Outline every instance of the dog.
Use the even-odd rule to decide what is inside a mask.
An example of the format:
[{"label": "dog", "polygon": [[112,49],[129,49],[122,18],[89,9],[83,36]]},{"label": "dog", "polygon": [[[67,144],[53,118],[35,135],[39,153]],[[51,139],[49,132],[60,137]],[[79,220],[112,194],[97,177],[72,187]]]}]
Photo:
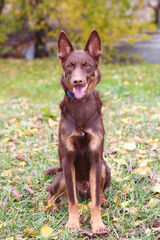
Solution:
[{"label": "dog", "polygon": [[101,75],[100,71],[98,67],[100,63],[102,51],[100,38],[97,31],[93,30],[90,35],[86,44],[83,50],[75,50],[68,37],[64,31],[61,31],[58,40],[58,56],[60,60],[63,71],[61,79],[61,85],[65,92],[64,98],[60,105],[61,115],[59,130],[59,146],[58,150],[60,163],[60,167],[55,167],[48,169],[46,173],[47,175],[56,174],[56,175],[50,187],[49,186],[50,198],[47,204],[52,204],[52,210],[53,212],[58,210],[56,202],[59,196],[63,197],[66,193],[68,200],[69,217],[66,226],[68,231],[76,231],[80,229],[78,204],[77,195],[78,195],[84,200],[91,197],[91,220],[92,232],[98,234],[106,234],[106,227],[102,221],[101,214],[101,206],[105,204],[104,190],[110,185],[110,170],[103,158],[104,138],[105,133],[103,124],[101,111],[102,103],[100,99],[99,93],[95,88],[100,81]]}]

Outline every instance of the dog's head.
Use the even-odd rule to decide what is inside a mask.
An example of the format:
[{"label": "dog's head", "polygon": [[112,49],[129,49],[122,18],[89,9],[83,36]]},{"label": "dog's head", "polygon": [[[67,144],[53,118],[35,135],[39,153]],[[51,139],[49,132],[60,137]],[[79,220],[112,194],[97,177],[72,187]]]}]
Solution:
[{"label": "dog's head", "polygon": [[61,62],[64,72],[62,79],[62,85],[65,90],[69,90],[70,92],[74,93],[75,97],[80,99],[91,92],[95,88],[96,84],[100,81],[100,72],[98,66],[100,63],[100,58],[102,53],[101,48],[101,43],[99,35],[97,31],[93,30],[90,35],[88,40],[85,46],[84,50],[74,50],[73,46],[65,32],[61,31],[58,41],[58,57],[60,58]]}]

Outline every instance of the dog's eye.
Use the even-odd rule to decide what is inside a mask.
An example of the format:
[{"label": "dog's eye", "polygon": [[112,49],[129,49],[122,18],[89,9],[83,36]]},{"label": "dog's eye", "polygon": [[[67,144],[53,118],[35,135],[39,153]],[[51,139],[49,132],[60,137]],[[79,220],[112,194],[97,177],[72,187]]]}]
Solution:
[{"label": "dog's eye", "polygon": [[85,67],[87,69],[91,68],[90,67],[90,64],[86,64]]},{"label": "dog's eye", "polygon": [[66,68],[71,69],[72,68],[72,64],[70,64],[66,66],[68,67]]}]

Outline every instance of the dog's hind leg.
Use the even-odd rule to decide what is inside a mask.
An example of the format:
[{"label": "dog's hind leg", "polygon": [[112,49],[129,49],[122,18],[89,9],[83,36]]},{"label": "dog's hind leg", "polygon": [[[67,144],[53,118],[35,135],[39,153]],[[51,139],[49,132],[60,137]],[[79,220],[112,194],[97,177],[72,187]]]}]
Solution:
[{"label": "dog's hind leg", "polygon": [[58,172],[60,173],[57,173],[50,187],[49,186],[50,199],[48,201],[48,205],[52,204],[52,212],[57,212],[58,210],[57,206],[56,201],[58,197],[64,195],[66,191],[65,187],[65,183],[63,175],[63,172]]},{"label": "dog's hind leg", "polygon": [[105,189],[109,187],[110,185],[111,178],[110,175],[110,170],[105,161],[103,159],[102,161],[102,171],[101,186],[100,190],[101,202],[101,206],[104,206],[106,202],[105,196],[104,193]]}]

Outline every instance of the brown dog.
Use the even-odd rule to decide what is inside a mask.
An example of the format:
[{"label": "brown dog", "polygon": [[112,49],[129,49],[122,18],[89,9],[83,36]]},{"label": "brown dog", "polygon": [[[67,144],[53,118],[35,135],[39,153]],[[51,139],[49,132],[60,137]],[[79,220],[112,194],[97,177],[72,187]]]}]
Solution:
[{"label": "brown dog", "polygon": [[54,201],[52,208],[53,211],[57,211],[56,200],[58,196],[67,193],[68,200],[69,218],[66,226],[69,231],[80,229],[78,204],[77,197],[78,193],[83,200],[91,197],[91,219],[92,231],[98,234],[102,234],[106,233],[106,228],[101,219],[101,207],[105,202],[104,189],[110,185],[110,171],[106,163],[103,159],[104,131],[101,110],[102,105],[98,91],[93,88],[99,83],[101,76],[98,66],[100,62],[101,53],[101,44],[99,35],[97,31],[93,30],[90,35],[85,47],[84,50],[74,50],[74,49],[67,35],[62,31],[60,34],[58,41],[58,53],[64,73],[62,75],[61,84],[66,93],[62,102],[60,105],[61,111],[61,117],[59,129],[59,153],[60,167],[51,168],[47,171],[47,175],[57,173],[49,189],[50,194],[49,205]]}]

